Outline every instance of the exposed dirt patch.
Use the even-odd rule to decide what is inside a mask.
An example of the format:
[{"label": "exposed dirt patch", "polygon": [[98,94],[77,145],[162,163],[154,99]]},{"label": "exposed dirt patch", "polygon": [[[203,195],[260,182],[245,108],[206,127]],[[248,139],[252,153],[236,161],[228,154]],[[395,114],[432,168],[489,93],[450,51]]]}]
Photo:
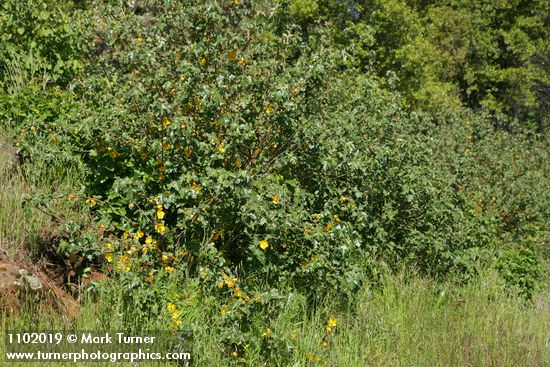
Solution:
[{"label": "exposed dirt patch", "polygon": [[93,264],[88,264],[82,256],[74,254],[66,258],[55,251],[59,242],[66,235],[58,232],[50,217],[39,221],[33,221],[33,230],[40,235],[29,236],[26,229],[29,225],[29,218],[22,212],[23,195],[31,192],[35,189],[26,182],[18,166],[22,164],[15,148],[4,140],[0,132],[0,206],[0,267],[0,313],[5,312],[19,316],[29,305],[31,310],[51,309],[67,317],[77,316],[78,312],[78,301],[83,288],[93,282],[105,281],[109,278],[93,268]]},{"label": "exposed dirt patch", "polygon": [[24,190],[28,189],[18,171],[17,166],[19,162],[16,149],[0,138],[0,193],[3,214],[0,231],[0,311],[19,316],[24,306],[38,310],[44,307],[52,309],[68,317],[75,316],[78,312],[78,305],[64,290],[65,281],[63,267],[56,266],[55,271],[45,266],[48,261],[34,261],[26,250],[24,243],[28,238],[21,238],[17,242],[12,235],[15,229],[26,226],[24,215],[19,215],[21,210],[19,201],[23,196]]},{"label": "exposed dirt patch", "polygon": [[0,263],[0,310],[16,315],[20,315],[23,305],[38,309],[45,306],[67,317],[75,317],[78,313],[78,304],[61,288],[46,275],[41,271],[14,261],[2,260]]}]

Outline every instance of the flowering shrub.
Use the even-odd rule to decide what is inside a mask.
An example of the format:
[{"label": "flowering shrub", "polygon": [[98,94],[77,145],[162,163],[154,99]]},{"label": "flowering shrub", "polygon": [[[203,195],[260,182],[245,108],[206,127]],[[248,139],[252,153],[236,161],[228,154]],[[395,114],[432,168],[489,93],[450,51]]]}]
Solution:
[{"label": "flowering shrub", "polygon": [[[509,174],[521,169],[508,161],[500,167],[499,156],[520,156],[526,171],[535,172],[521,186],[540,185],[544,194],[544,148],[531,162],[526,147],[507,148],[504,134],[491,135],[492,128],[482,117],[456,116],[442,125],[434,125],[428,117],[404,110],[400,96],[385,89],[391,87],[366,74],[342,67],[344,55],[333,47],[321,27],[310,35],[288,19],[310,18],[317,10],[307,2],[290,7],[238,1],[168,1],[133,4],[97,4],[87,21],[82,39],[89,49],[86,67],[67,89],[52,88],[44,95],[30,88],[14,96],[2,96],[2,117],[18,128],[17,142],[24,156],[69,162],[83,170],[82,188],[60,198],[52,194],[37,199],[47,206],[60,199],[88,209],[94,221],[62,220],[63,240],[57,249],[65,255],[80,252],[120,278],[128,308],[136,307],[139,318],[166,317],[170,328],[178,329],[189,298],[178,293],[178,285],[187,280],[219,301],[218,317],[224,331],[226,354],[238,360],[252,342],[281,357],[293,352],[269,327],[271,315],[289,303],[281,287],[290,285],[312,298],[335,293],[346,301],[366,282],[375,280],[386,268],[410,267],[436,277],[455,275],[468,280],[481,266],[499,259],[490,252],[518,237],[527,248],[544,244],[547,196],[531,209],[525,203],[535,200],[514,186]],[[510,279],[517,275],[516,260],[535,266],[525,250],[520,257],[506,256],[502,267]],[[327,315],[326,329],[327,339],[337,332],[337,320]],[[39,93],[41,116],[32,110],[32,99]],[[260,315],[261,325],[251,324],[251,314]],[[518,283],[533,288],[534,277]]]}]

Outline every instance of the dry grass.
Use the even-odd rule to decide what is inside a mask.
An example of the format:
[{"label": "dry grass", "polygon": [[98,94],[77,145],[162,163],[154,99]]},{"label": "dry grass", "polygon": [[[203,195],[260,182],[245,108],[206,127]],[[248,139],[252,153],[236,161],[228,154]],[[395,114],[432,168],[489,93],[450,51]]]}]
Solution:
[{"label": "dry grass", "polygon": [[25,196],[35,190],[34,186],[26,181],[20,167],[18,167],[15,154],[16,150],[7,143],[7,139],[0,135],[0,252],[5,256],[12,259],[24,260],[28,259],[30,244],[36,243],[40,235],[42,229],[49,226],[50,218],[47,216],[29,208],[25,208],[23,204]]}]

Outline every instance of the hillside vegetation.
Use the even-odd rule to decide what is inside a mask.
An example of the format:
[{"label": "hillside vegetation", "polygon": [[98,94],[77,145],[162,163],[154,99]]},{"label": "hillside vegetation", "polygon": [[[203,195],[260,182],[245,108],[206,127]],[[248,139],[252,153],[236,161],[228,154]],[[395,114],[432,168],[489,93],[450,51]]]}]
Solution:
[{"label": "hillside vegetation", "polygon": [[[540,366],[550,363],[549,330],[550,183],[548,133],[549,73],[548,5],[543,1],[370,1],[305,0],[75,1],[32,0],[3,2],[0,7],[0,126],[17,152],[17,161],[0,187],[0,246],[12,258],[28,259],[47,258],[67,266],[67,283],[76,284],[98,270],[110,279],[80,289],[81,314],[74,322],[76,327],[137,330],[192,330],[195,338],[194,357],[197,365],[461,366],[465,365]],[[4,326],[31,324],[30,314],[5,319]],[[58,325],[60,317],[44,315],[43,325]]]}]

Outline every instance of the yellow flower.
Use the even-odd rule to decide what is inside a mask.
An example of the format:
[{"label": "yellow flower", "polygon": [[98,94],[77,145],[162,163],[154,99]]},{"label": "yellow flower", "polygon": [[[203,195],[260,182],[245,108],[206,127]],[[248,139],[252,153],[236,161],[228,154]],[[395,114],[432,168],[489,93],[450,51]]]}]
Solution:
[{"label": "yellow flower", "polygon": [[256,294],[255,296],[254,294],[253,301],[257,302],[261,300],[261,296],[258,294]]},{"label": "yellow flower", "polygon": [[[239,357],[238,356],[238,352],[237,351],[233,351],[232,353],[232,357],[235,358]],[[237,1],[238,4],[238,0],[233,0],[235,1],[233,2]]]},{"label": "yellow flower", "polygon": [[269,246],[269,244],[267,240],[263,240],[259,242],[259,245],[262,250],[266,250]]},{"label": "yellow flower", "polygon": [[192,182],[191,186],[193,190],[198,191],[196,192],[200,192],[202,188],[201,187],[200,185],[195,182]]},{"label": "yellow flower", "polygon": [[131,270],[131,262],[130,264],[128,255],[124,255],[120,257],[117,263],[117,264],[120,269],[124,269],[127,273],[128,272]]},{"label": "yellow flower", "polygon": [[170,144],[168,143],[163,143],[162,148],[163,146],[163,150],[168,150],[170,148]]},{"label": "yellow flower", "polygon": [[225,231],[222,229],[220,230],[214,234],[212,238],[213,238],[214,241],[217,241],[221,236],[223,239]]},{"label": "yellow flower", "polygon": [[266,114],[269,114],[273,113],[273,108],[271,106],[267,106],[265,110]]},{"label": "yellow flower", "polygon": [[241,168],[242,164],[240,160],[236,160],[235,163],[235,167],[237,168]]},{"label": "yellow flower", "polygon": [[227,305],[223,305],[220,310],[221,315],[222,317],[226,315],[224,314],[226,314],[228,310],[228,306]]},{"label": "yellow flower", "polygon": [[113,247],[112,243],[107,243],[106,246],[111,253],[113,251]]},{"label": "yellow flower", "polygon": [[109,152],[109,156],[114,159],[120,156],[121,154],[116,151],[113,150]]},{"label": "yellow flower", "polygon": [[332,223],[328,223],[324,228],[325,233],[326,232],[328,232],[333,228],[333,224]]},{"label": "yellow flower", "polygon": [[123,238],[126,239],[130,237],[130,233],[129,231],[125,231],[123,234]]},{"label": "yellow flower", "polygon": [[245,64],[246,66],[246,60],[243,58],[241,58],[239,62],[239,64],[244,66]]},{"label": "yellow flower", "polygon": [[127,253],[131,255],[132,254],[137,251],[137,250],[136,246],[132,245],[128,251]]},{"label": "yellow flower", "polygon": [[161,210],[160,210],[158,211],[157,212],[157,217],[160,221],[161,220],[164,218],[165,214],[165,212]]},{"label": "yellow flower", "polygon": [[233,0],[233,4],[236,6],[238,6],[240,1],[241,0]]},{"label": "yellow flower", "polygon": [[68,200],[71,201],[77,200],[76,199],[76,195],[72,194],[69,194],[68,196]]},{"label": "yellow flower", "polygon": [[232,61],[236,60],[237,54],[237,52],[235,51],[231,51],[227,53],[227,56],[230,61]]},{"label": "yellow flower", "polygon": [[174,320],[171,325],[171,327],[175,329],[181,326],[182,322],[179,318],[178,320]]},{"label": "yellow flower", "polygon": [[332,316],[330,316],[328,321],[327,323],[326,330],[328,333],[332,333],[332,328],[336,327],[337,325],[337,320]]},{"label": "yellow flower", "polygon": [[113,254],[111,253],[108,253],[104,254],[105,258],[108,262],[112,262],[113,258]]},{"label": "yellow flower", "polygon": [[158,233],[163,234],[165,232],[166,228],[164,224],[164,223],[161,222],[161,223],[156,224],[155,229]]},{"label": "yellow flower", "polygon": [[339,223],[340,219],[338,215],[339,214],[335,214],[334,216],[333,214],[333,217],[336,223]]},{"label": "yellow flower", "polygon": [[242,298],[242,291],[241,289],[237,287],[235,290],[234,295],[235,293],[235,297],[240,298]]},{"label": "yellow flower", "polygon": [[170,125],[170,121],[167,117],[163,117],[162,122],[163,127],[165,128],[169,126]]},{"label": "yellow flower", "polygon": [[97,204],[97,200],[94,198],[90,198],[86,200],[86,203],[91,207],[95,206]]},{"label": "yellow flower", "polygon": [[188,159],[191,156],[192,152],[192,150],[188,147],[187,147],[184,149],[184,153]]},{"label": "yellow flower", "polygon": [[272,203],[276,205],[279,204],[279,197],[278,195],[274,195],[272,198]]},{"label": "yellow flower", "polygon": [[218,151],[221,153],[224,153],[225,151],[225,147],[224,149],[223,145],[220,144],[218,147]]},{"label": "yellow flower", "polygon": [[342,195],[340,198],[340,201],[343,203],[347,202],[349,200],[348,197]]},{"label": "yellow flower", "polygon": [[164,254],[161,256],[161,260],[163,261],[167,261],[168,259],[168,255]]},{"label": "yellow flower", "polygon": [[138,229],[138,231],[136,233],[137,238],[139,238],[139,239],[143,237],[144,236],[144,232],[140,229]]},{"label": "yellow flower", "polygon": [[173,267],[169,266],[165,266],[165,270],[168,272],[174,272],[175,270]]},{"label": "yellow flower", "polygon": [[152,236],[147,236],[146,241],[145,239],[145,243],[150,244],[154,241],[153,240]]},{"label": "yellow flower", "polygon": [[171,315],[174,320],[176,320],[180,317],[181,313],[173,303],[168,303],[167,306],[167,308]]},{"label": "yellow flower", "polygon": [[261,335],[261,337],[265,337],[264,338],[269,336],[271,332],[270,328],[267,328]]},{"label": "yellow flower", "polygon": [[138,36],[137,41],[140,45],[143,41],[144,40],[140,37],[139,38]]},{"label": "yellow flower", "polygon": [[147,253],[149,250],[149,249],[146,245],[142,245],[142,251],[143,253]]},{"label": "yellow flower", "polygon": [[205,58],[201,58],[199,62],[199,64],[202,68],[203,67],[207,64],[207,60]]},{"label": "yellow flower", "polygon": [[224,281],[220,281],[218,284],[218,288],[221,288],[219,289],[223,288],[224,284],[225,285]]},{"label": "yellow flower", "polygon": [[171,313],[172,313],[177,310],[176,306],[172,303],[168,303],[167,306],[168,311]]}]

